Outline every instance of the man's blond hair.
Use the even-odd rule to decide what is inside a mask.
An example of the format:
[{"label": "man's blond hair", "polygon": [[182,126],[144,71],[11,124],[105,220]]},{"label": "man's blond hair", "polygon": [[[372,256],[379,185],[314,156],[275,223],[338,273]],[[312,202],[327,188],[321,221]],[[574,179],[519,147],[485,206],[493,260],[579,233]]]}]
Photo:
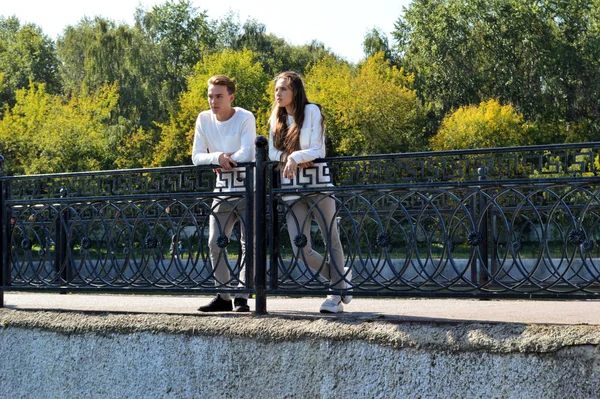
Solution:
[{"label": "man's blond hair", "polygon": [[214,75],[208,80],[208,84],[211,85],[226,86],[227,90],[230,95],[234,94],[236,90],[236,86],[232,79],[224,75]]}]

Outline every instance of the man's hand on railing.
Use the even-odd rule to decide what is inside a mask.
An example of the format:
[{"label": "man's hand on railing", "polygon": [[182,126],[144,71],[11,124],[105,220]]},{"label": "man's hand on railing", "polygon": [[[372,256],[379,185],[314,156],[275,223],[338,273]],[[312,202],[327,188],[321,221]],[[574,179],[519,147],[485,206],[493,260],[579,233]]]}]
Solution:
[{"label": "man's hand on railing", "polygon": [[[231,170],[235,167],[237,166],[237,162],[235,160],[231,159],[231,155],[234,153],[232,152],[228,153],[222,153],[219,157],[219,163],[223,170]],[[216,168],[214,172],[219,173],[220,169]]]}]

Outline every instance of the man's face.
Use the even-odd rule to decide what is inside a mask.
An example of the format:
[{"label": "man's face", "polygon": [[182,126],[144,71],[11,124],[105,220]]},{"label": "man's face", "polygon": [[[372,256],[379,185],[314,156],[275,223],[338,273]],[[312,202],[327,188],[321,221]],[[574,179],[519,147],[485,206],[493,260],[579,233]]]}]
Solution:
[{"label": "man's face", "polygon": [[209,84],[208,91],[208,100],[210,107],[212,111],[217,117],[217,119],[225,118],[229,118],[231,113],[231,104],[234,99],[234,95],[228,93],[226,86],[220,85],[215,85]]}]

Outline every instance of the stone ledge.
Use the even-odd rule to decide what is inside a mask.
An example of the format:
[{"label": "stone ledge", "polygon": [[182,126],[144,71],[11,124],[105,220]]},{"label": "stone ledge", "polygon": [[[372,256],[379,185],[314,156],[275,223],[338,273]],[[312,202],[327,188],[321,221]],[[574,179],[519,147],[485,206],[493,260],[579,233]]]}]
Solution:
[{"label": "stone ledge", "polygon": [[409,348],[450,352],[473,352],[482,351],[494,353],[553,353],[565,348],[584,346],[598,346],[600,342],[600,326],[584,325],[549,325],[510,323],[482,323],[456,322],[434,323],[430,322],[412,323],[378,320],[367,320],[348,316],[337,318],[300,318],[276,316],[236,315],[201,316],[158,314],[128,314],[61,311],[31,311],[0,309],[0,328],[5,329],[17,328],[46,330],[68,335],[89,334],[127,334],[143,332],[193,336],[240,338],[249,338],[263,343],[276,342],[294,342],[306,340],[361,341],[398,349]]}]

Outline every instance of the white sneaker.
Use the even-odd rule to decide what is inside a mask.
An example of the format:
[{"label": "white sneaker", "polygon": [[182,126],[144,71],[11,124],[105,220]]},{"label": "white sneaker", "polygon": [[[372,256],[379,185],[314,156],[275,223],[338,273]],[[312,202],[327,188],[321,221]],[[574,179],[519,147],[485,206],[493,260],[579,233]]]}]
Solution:
[{"label": "white sneaker", "polygon": [[323,303],[320,308],[320,313],[339,313],[343,312],[342,298],[338,295],[329,295]]}]

